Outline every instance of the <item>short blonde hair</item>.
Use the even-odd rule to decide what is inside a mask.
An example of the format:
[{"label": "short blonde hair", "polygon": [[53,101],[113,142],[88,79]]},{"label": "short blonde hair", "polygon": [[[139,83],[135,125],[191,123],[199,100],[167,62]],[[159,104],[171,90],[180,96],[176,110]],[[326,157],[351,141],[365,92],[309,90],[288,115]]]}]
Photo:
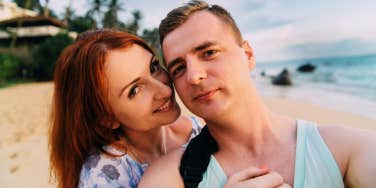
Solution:
[{"label": "short blonde hair", "polygon": [[160,44],[162,45],[164,39],[169,33],[173,31],[184,23],[189,17],[189,16],[198,11],[204,10],[208,11],[220,19],[225,25],[230,27],[233,32],[235,38],[240,46],[243,40],[239,29],[236,23],[232,17],[229,12],[222,7],[218,5],[209,5],[207,2],[199,0],[193,0],[180,7],[176,8],[169,12],[165,18],[161,22],[159,26]]}]

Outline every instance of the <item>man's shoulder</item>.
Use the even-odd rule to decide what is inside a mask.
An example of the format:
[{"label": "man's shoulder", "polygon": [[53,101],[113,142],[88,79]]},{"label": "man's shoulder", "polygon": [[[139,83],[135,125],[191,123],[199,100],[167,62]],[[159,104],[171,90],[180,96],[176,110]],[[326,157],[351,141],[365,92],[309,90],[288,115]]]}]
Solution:
[{"label": "man's shoulder", "polygon": [[338,147],[341,145],[347,150],[352,149],[352,148],[348,146],[359,147],[361,147],[365,144],[369,142],[373,142],[376,138],[376,131],[343,126],[322,125],[324,126],[318,126],[318,127],[320,134],[324,139],[327,142]]},{"label": "man's shoulder", "polygon": [[184,187],[183,182],[181,178],[179,173],[179,169],[181,157],[184,151],[184,150],[180,148],[166,155],[151,163],[145,172],[143,176],[139,185],[140,188],[148,188],[171,187],[171,188],[178,187]]},{"label": "man's shoulder", "polygon": [[351,170],[353,164],[360,162],[361,163],[368,163],[371,161],[363,161],[357,159],[369,156],[374,156],[375,154],[372,148],[376,143],[376,132],[371,130],[361,129],[351,127],[343,126],[318,126],[320,134],[324,140],[331,152],[334,156],[340,168],[343,176],[349,171],[347,170]]},{"label": "man's shoulder", "polygon": [[357,153],[363,150],[367,150],[370,146],[376,142],[376,131],[356,128],[344,126],[326,126],[318,126],[318,131],[319,129],[320,134],[331,151],[335,153],[339,153],[343,155],[350,155],[353,153]]}]

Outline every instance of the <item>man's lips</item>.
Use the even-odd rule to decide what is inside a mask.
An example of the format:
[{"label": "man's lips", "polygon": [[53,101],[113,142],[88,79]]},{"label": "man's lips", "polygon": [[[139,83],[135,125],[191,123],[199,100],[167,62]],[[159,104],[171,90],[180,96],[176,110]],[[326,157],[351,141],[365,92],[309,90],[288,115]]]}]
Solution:
[{"label": "man's lips", "polygon": [[199,94],[194,97],[194,100],[201,101],[205,101],[210,100],[219,89],[214,89],[212,90],[208,90],[210,91],[203,92]]}]

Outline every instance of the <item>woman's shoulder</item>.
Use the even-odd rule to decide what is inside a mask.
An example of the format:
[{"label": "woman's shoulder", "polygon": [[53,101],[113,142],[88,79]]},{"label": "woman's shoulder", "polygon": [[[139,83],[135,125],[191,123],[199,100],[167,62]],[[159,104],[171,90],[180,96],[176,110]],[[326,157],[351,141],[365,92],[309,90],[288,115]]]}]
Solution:
[{"label": "woman's shoulder", "polygon": [[93,187],[97,186],[100,187],[106,186],[111,187],[117,187],[121,186],[126,187],[136,187],[146,167],[143,166],[132,160],[128,155],[124,155],[116,157],[115,156],[111,156],[103,152],[97,152],[93,153],[87,158],[82,167],[80,177],[79,186],[80,188]]},{"label": "woman's shoulder", "polygon": [[97,151],[90,154],[85,161],[82,167],[82,171],[92,172],[95,171],[101,170],[101,169],[104,165],[108,165],[119,166],[121,162],[121,157],[113,157],[104,153],[104,152]]}]

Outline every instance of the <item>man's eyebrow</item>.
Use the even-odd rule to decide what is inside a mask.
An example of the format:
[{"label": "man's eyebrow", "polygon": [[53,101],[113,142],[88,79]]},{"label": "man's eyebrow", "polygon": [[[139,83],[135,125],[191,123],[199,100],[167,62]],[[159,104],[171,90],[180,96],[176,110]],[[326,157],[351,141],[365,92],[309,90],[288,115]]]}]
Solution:
[{"label": "man's eyebrow", "polygon": [[[196,47],[193,48],[189,51],[193,52],[197,52],[200,51],[209,47],[217,44],[216,42],[210,41],[204,41],[204,42]],[[172,67],[177,64],[183,61],[184,61],[184,59],[180,57],[175,59],[174,60],[169,63],[168,62],[167,69],[169,72],[171,68]]]},{"label": "man's eyebrow", "polygon": [[[121,96],[124,91],[125,90],[131,85],[135,83],[141,79],[142,78],[138,77],[136,78],[128,84],[124,86],[121,90],[119,94],[119,98]],[[156,58],[155,59],[155,55],[153,55],[150,60],[149,64],[149,68],[153,62]]]},{"label": "man's eyebrow", "polygon": [[172,62],[168,64],[167,67],[167,71],[170,72],[170,69],[177,64],[184,61],[184,59],[180,57],[178,58],[177,58],[172,61],[170,61]]},{"label": "man's eyebrow", "polygon": [[207,48],[211,46],[215,45],[218,43],[211,41],[204,41],[203,43],[196,47],[195,47],[190,51],[195,52],[196,52]]}]

